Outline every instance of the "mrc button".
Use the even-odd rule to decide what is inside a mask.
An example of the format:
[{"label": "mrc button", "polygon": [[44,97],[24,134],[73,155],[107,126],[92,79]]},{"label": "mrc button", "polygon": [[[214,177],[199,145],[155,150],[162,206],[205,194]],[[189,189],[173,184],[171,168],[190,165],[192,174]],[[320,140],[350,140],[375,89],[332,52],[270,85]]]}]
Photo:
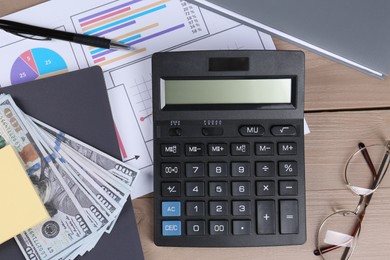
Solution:
[{"label": "mrc button", "polygon": [[243,136],[260,136],[264,135],[265,131],[265,130],[262,126],[258,125],[244,125],[239,128],[239,133]]}]

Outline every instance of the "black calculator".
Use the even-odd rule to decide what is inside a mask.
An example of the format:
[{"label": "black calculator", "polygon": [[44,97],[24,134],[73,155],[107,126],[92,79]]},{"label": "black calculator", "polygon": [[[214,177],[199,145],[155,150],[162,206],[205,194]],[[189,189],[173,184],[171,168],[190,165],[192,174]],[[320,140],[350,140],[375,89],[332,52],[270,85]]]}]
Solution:
[{"label": "black calculator", "polygon": [[157,246],[209,247],[268,246],[303,244],[306,240],[304,149],[304,53],[299,51],[275,51],[237,50],[233,51],[207,51],[155,53],[152,57],[152,75],[154,143],[154,240]]}]

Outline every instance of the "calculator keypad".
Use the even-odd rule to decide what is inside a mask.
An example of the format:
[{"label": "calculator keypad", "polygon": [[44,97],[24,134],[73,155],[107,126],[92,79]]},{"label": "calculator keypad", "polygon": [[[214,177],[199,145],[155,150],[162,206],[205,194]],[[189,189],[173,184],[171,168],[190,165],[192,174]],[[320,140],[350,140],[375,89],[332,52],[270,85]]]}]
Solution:
[{"label": "calculator keypad", "polygon": [[[182,245],[195,246],[236,246],[277,245],[302,243],[305,233],[304,187],[303,158],[303,142],[300,133],[293,124],[282,124],[265,127],[261,125],[245,125],[238,127],[236,138],[223,138],[224,128],[203,127],[200,131],[205,138],[182,138],[187,132],[181,129],[182,136],[174,138],[172,142],[157,142],[161,157],[156,162],[159,175],[154,192],[159,194],[155,200],[157,234],[155,238],[158,244],[178,246]],[[202,238],[212,239],[212,243],[208,244]],[[243,242],[237,242],[241,238]],[[299,241],[294,240],[299,237]]]}]

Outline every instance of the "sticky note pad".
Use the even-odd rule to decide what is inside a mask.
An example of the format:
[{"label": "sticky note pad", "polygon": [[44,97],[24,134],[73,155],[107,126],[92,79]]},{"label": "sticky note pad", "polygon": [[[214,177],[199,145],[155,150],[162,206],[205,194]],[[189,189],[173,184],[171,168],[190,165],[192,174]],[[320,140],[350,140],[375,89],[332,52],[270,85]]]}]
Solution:
[{"label": "sticky note pad", "polygon": [[0,244],[28,229],[49,218],[49,215],[41,200],[35,190],[31,181],[26,173],[19,157],[13,147],[9,145],[1,149],[0,150]]}]

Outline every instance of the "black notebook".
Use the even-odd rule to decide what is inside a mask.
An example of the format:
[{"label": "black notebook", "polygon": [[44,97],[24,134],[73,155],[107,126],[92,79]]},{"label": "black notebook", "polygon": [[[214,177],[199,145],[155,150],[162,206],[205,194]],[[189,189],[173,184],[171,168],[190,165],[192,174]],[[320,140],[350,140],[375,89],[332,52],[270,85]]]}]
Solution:
[{"label": "black notebook", "polygon": [[[0,89],[0,93],[7,93],[11,95],[16,103],[24,112],[77,138],[114,157],[120,159],[120,152],[118,147],[114,125],[103,75],[100,66],[85,69],[47,78]],[[133,209],[130,197],[122,210],[120,217],[111,233],[103,235],[93,250],[78,258],[79,260],[134,259],[144,259]],[[22,260],[24,257],[14,239],[12,239],[0,245],[0,259]]]}]

